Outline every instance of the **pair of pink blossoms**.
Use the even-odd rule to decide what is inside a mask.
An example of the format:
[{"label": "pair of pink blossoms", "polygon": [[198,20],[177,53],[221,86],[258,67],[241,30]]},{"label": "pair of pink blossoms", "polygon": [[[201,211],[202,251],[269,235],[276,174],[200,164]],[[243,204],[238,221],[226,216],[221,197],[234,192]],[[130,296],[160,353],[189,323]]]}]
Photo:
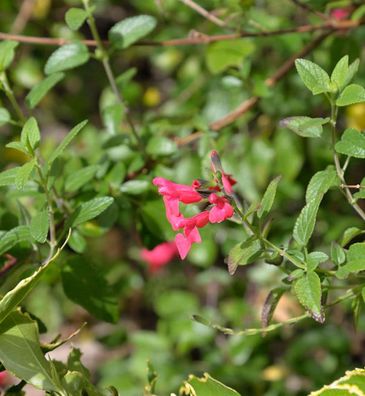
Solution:
[{"label": "pair of pink blossoms", "polygon": [[[215,176],[215,186],[210,186],[204,181],[194,180],[191,186],[187,185],[178,184],[166,179],[159,177],[154,178],[153,184],[157,186],[159,192],[163,197],[167,218],[171,225],[174,231],[182,230],[182,232],[177,234],[175,238],[175,244],[181,259],[185,258],[190,250],[193,243],[201,243],[201,237],[198,229],[203,227],[209,223],[219,223],[233,216],[234,210],[225,196],[232,194],[232,186],[237,182],[229,175],[225,174],[221,168],[220,161],[217,152],[211,152],[212,166],[215,175],[219,171],[223,188],[219,186],[220,180]],[[209,203],[209,209],[201,212],[191,217],[184,217],[180,210],[180,203],[188,205],[191,204],[204,203]],[[224,195],[217,195],[223,191]]]}]

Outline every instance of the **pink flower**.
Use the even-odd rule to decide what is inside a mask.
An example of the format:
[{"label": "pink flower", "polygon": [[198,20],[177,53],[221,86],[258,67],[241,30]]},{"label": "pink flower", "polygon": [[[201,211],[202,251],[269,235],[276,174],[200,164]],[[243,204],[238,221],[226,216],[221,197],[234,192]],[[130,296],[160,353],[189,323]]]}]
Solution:
[{"label": "pink flower", "polygon": [[7,385],[9,377],[7,371],[1,371],[0,374],[0,387]]},{"label": "pink flower", "polygon": [[166,179],[159,177],[157,177],[152,180],[154,185],[158,186],[158,190],[161,195],[165,196],[170,199],[176,199],[181,202],[186,204],[195,203],[199,202],[202,198],[200,194],[193,188],[195,187],[175,183]]},{"label": "pink flower", "polygon": [[344,20],[346,20],[350,13],[350,10],[345,8],[336,8],[331,11],[331,17],[339,21]]},{"label": "pink flower", "polygon": [[177,254],[177,247],[174,241],[165,242],[158,245],[151,250],[145,249],[147,248],[142,249],[141,254],[141,259],[148,263],[150,272],[154,272],[158,270],[170,262]]},{"label": "pink flower", "polygon": [[235,179],[231,177],[231,175],[223,173],[222,174],[222,181],[225,192],[229,194],[232,194],[233,190],[233,188],[232,190],[233,185],[237,183]]},{"label": "pink flower", "polygon": [[225,173],[222,167],[222,166],[219,155],[218,155],[217,151],[213,150],[211,153],[211,160],[212,168],[214,172],[215,173],[219,172],[221,174],[223,187],[226,193],[231,195],[233,191],[232,187],[237,183],[235,179],[230,175]]},{"label": "pink flower", "polygon": [[226,198],[217,196],[216,194],[212,193],[209,197],[209,202],[213,204],[214,206],[210,209],[209,214],[209,222],[214,223],[219,223],[233,216],[234,212],[234,211],[233,207],[229,204]]}]

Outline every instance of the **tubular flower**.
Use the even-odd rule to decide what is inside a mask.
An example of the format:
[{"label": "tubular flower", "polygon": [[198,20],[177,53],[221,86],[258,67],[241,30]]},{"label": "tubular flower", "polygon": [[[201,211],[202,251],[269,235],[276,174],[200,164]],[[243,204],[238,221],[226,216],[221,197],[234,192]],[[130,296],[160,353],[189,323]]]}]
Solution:
[{"label": "tubular flower", "polygon": [[176,257],[178,252],[177,247],[174,241],[168,241],[170,242],[165,242],[158,245],[151,250],[145,249],[147,248],[142,249],[141,253],[141,257],[148,265],[150,271],[153,272],[157,271],[161,268],[167,264]]},{"label": "tubular flower", "polygon": [[[153,184],[158,187],[158,191],[163,197],[166,212],[166,216],[174,231],[183,230],[175,236],[176,247],[182,260],[185,258],[189,252],[193,243],[201,243],[201,237],[198,229],[203,227],[209,223],[220,223],[233,216],[234,210],[227,199],[232,193],[232,187],[236,182],[232,177],[224,172],[217,151],[211,153],[212,168],[214,175],[214,184],[204,180],[194,180],[191,186],[187,185],[178,184],[158,176],[153,180]],[[199,203],[201,202],[208,203],[209,208],[189,218],[184,217],[180,210],[180,203],[186,204]],[[228,196],[222,195],[222,193]]]}]

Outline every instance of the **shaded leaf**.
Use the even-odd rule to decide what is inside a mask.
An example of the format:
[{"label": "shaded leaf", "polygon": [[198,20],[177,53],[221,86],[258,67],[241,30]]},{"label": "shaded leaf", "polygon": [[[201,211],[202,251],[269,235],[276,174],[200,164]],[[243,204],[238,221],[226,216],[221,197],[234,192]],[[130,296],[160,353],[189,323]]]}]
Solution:
[{"label": "shaded leaf", "polygon": [[8,110],[2,107],[0,107],[0,126],[1,126],[7,123],[11,120],[10,114],[9,114]]},{"label": "shaded leaf", "polygon": [[287,128],[295,133],[300,136],[305,137],[312,137],[317,138],[322,136],[323,130],[323,125],[327,123],[331,119],[327,118],[312,118],[304,116],[296,116],[294,117],[290,117],[283,119],[280,123],[281,126]]},{"label": "shaded leaf", "polygon": [[88,48],[84,44],[76,43],[67,44],[62,46],[52,53],[47,62],[44,70],[47,75],[75,68],[84,64],[89,60],[89,55]]},{"label": "shaded leaf", "polygon": [[261,316],[261,322],[263,328],[267,327],[270,323],[275,310],[280,300],[286,289],[282,287],[279,287],[274,289],[270,291],[266,298],[262,309]]},{"label": "shaded leaf", "polygon": [[65,16],[65,20],[68,26],[71,30],[78,30],[83,24],[86,21],[87,17],[87,13],[85,10],[77,8],[71,8],[66,12]]},{"label": "shaded leaf", "polygon": [[19,167],[15,167],[6,170],[0,173],[0,186],[6,186],[15,184],[15,179],[19,169]]},{"label": "shaded leaf", "polygon": [[98,165],[92,165],[83,168],[73,173],[66,178],[65,185],[65,190],[68,192],[72,192],[76,191],[89,182],[93,179],[98,169]]}]

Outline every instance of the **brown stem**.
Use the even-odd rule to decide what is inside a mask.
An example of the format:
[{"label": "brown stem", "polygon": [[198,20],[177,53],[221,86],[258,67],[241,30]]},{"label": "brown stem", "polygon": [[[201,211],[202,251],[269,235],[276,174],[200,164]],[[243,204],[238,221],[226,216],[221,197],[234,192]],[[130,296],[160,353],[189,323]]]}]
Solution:
[{"label": "brown stem", "polygon": [[196,3],[192,0],[179,0],[183,3],[189,7],[194,10],[205,18],[209,20],[211,22],[221,27],[225,27],[226,23]]}]

